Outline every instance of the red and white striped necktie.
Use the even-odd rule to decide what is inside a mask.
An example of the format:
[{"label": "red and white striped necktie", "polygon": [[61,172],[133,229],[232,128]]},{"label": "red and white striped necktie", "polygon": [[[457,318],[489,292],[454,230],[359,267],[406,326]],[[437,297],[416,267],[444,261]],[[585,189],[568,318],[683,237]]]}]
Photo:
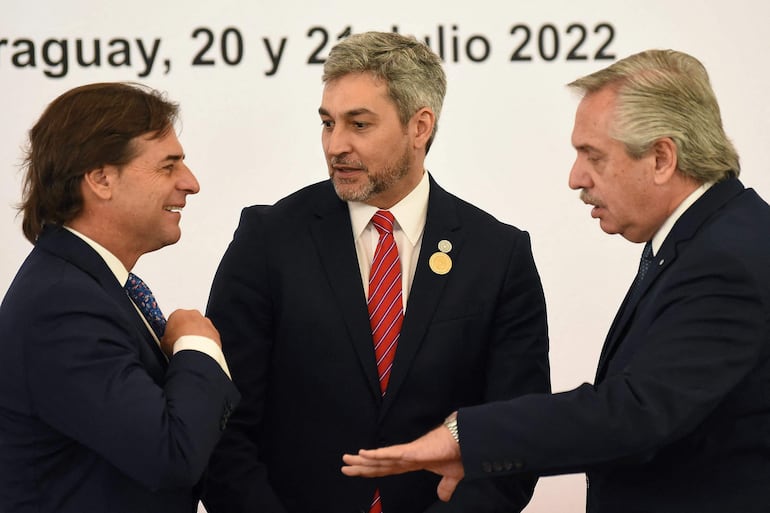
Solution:
[{"label": "red and white striped necktie", "polygon": [[[403,320],[402,281],[401,264],[393,233],[394,216],[389,212],[380,210],[376,212],[372,219],[372,223],[379,233],[379,238],[372,264],[369,281],[368,309],[369,313],[381,392],[384,397],[387,388]],[[369,513],[382,513],[379,490],[377,488]]]}]

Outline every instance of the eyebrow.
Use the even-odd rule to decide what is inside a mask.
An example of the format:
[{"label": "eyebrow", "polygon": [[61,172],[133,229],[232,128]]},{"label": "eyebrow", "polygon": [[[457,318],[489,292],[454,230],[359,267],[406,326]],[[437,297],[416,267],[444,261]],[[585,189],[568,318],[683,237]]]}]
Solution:
[{"label": "eyebrow", "polygon": [[184,154],[170,154],[161,160],[161,162],[172,161],[176,162],[179,161],[184,160],[185,156]]},{"label": "eyebrow", "polygon": [[589,152],[591,151],[600,152],[597,148],[589,144],[581,144],[583,145],[574,146],[575,150],[578,151]]},{"label": "eyebrow", "polygon": [[[361,115],[367,114],[376,115],[374,112],[366,108],[362,107],[360,108],[352,109],[344,113],[343,112],[343,116],[348,118],[355,117]],[[331,114],[327,110],[322,107],[319,107],[318,111],[320,115],[325,116],[331,117]]]}]

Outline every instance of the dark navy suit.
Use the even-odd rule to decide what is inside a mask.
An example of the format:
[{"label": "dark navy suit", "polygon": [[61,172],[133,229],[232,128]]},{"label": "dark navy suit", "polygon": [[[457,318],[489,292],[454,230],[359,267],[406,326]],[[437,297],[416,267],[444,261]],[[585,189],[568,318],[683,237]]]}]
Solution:
[{"label": "dark navy suit", "polygon": [[[233,378],[244,397],[213,456],[204,502],[210,513],[350,513],[368,510],[376,486],[380,489],[385,513],[461,512],[472,513],[520,511],[532,495],[533,477],[462,484],[451,504],[437,501],[437,476],[424,472],[374,480],[346,477],[341,473],[342,455],[358,449],[408,441],[441,423],[457,407],[549,390],[547,333],[544,297],[526,233],[503,223],[442,190],[431,178],[426,225],[387,393],[383,399],[379,387],[370,325],[347,204],[337,197],[330,181],[312,185],[271,206],[245,208],[234,239],[221,262],[212,289],[207,312],[220,331]],[[428,261],[443,239],[451,242],[452,269],[444,276],[431,271]]]},{"label": "dark navy suit", "polygon": [[201,476],[209,456],[239,395],[231,381],[213,359],[195,350],[180,351],[167,362],[123,288],[101,257],[80,238],[62,228],[46,228],[15,278],[0,308],[0,511],[18,513],[140,513],[191,513],[198,503],[192,489]]},{"label": "dark navy suit", "polygon": [[551,396],[537,396],[459,411],[461,449],[468,479],[524,472],[543,474],[588,472],[588,511],[592,513],[765,513],[770,511],[770,207],[752,189],[745,189],[738,179],[730,179],[713,186],[680,216],[658,251],[637,295],[627,296],[609,332],[599,362],[595,385],[585,384],[575,390]]}]

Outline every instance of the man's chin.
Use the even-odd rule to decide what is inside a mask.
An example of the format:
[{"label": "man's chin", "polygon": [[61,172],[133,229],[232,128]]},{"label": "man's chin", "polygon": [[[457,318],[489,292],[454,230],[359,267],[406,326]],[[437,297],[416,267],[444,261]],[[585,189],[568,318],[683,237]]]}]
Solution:
[{"label": "man's chin", "polygon": [[176,244],[181,238],[181,228],[176,231],[167,233],[163,239],[159,243],[159,247],[155,249],[160,249],[164,247]]},{"label": "man's chin", "polygon": [[341,200],[346,201],[352,201],[363,202],[367,200],[370,195],[369,191],[364,187],[359,184],[343,179],[332,178],[332,182],[336,193]]},{"label": "man's chin", "polygon": [[617,226],[607,222],[600,218],[599,221],[600,227],[606,234],[613,235],[621,233]]}]

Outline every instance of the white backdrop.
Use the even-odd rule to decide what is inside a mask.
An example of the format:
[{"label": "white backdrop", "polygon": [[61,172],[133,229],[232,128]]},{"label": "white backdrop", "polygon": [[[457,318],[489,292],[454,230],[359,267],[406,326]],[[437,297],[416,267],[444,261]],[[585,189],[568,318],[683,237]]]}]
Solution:
[{"label": "white backdrop", "polygon": [[[243,205],[273,202],[302,186],[326,178],[317,110],[321,98],[320,63],[339,35],[346,31],[393,30],[429,39],[430,46],[444,57],[449,85],[438,134],[426,164],[441,185],[507,222],[529,231],[548,302],[553,386],[558,392],[591,380],[606,330],[634,274],[641,247],[604,234],[566,182],[574,153],[569,144],[576,99],[563,84],[634,52],[650,48],[672,48],[695,54],[708,68],[721,106],[725,127],[741,155],[744,183],[770,199],[770,175],[767,168],[770,127],[770,73],[766,66],[770,43],[767,33],[770,4],[760,0],[707,0],[700,2],[589,0],[493,1],[449,2],[434,0],[372,3],[349,0],[306,1],[224,0],[209,3],[169,0],[35,2],[31,0],[5,0],[0,10],[0,236],[5,242],[0,257],[0,293],[4,293],[31,245],[23,238],[14,208],[21,195],[20,161],[27,132],[49,101],[66,90],[89,81],[138,80],[166,92],[181,104],[183,125],[180,138],[203,190],[189,199],[183,217],[183,238],[178,244],[142,258],[135,270],[151,284],[165,312],[181,307],[204,308],[211,279],[235,227]],[[525,513],[584,512],[583,475],[542,478]]]}]

